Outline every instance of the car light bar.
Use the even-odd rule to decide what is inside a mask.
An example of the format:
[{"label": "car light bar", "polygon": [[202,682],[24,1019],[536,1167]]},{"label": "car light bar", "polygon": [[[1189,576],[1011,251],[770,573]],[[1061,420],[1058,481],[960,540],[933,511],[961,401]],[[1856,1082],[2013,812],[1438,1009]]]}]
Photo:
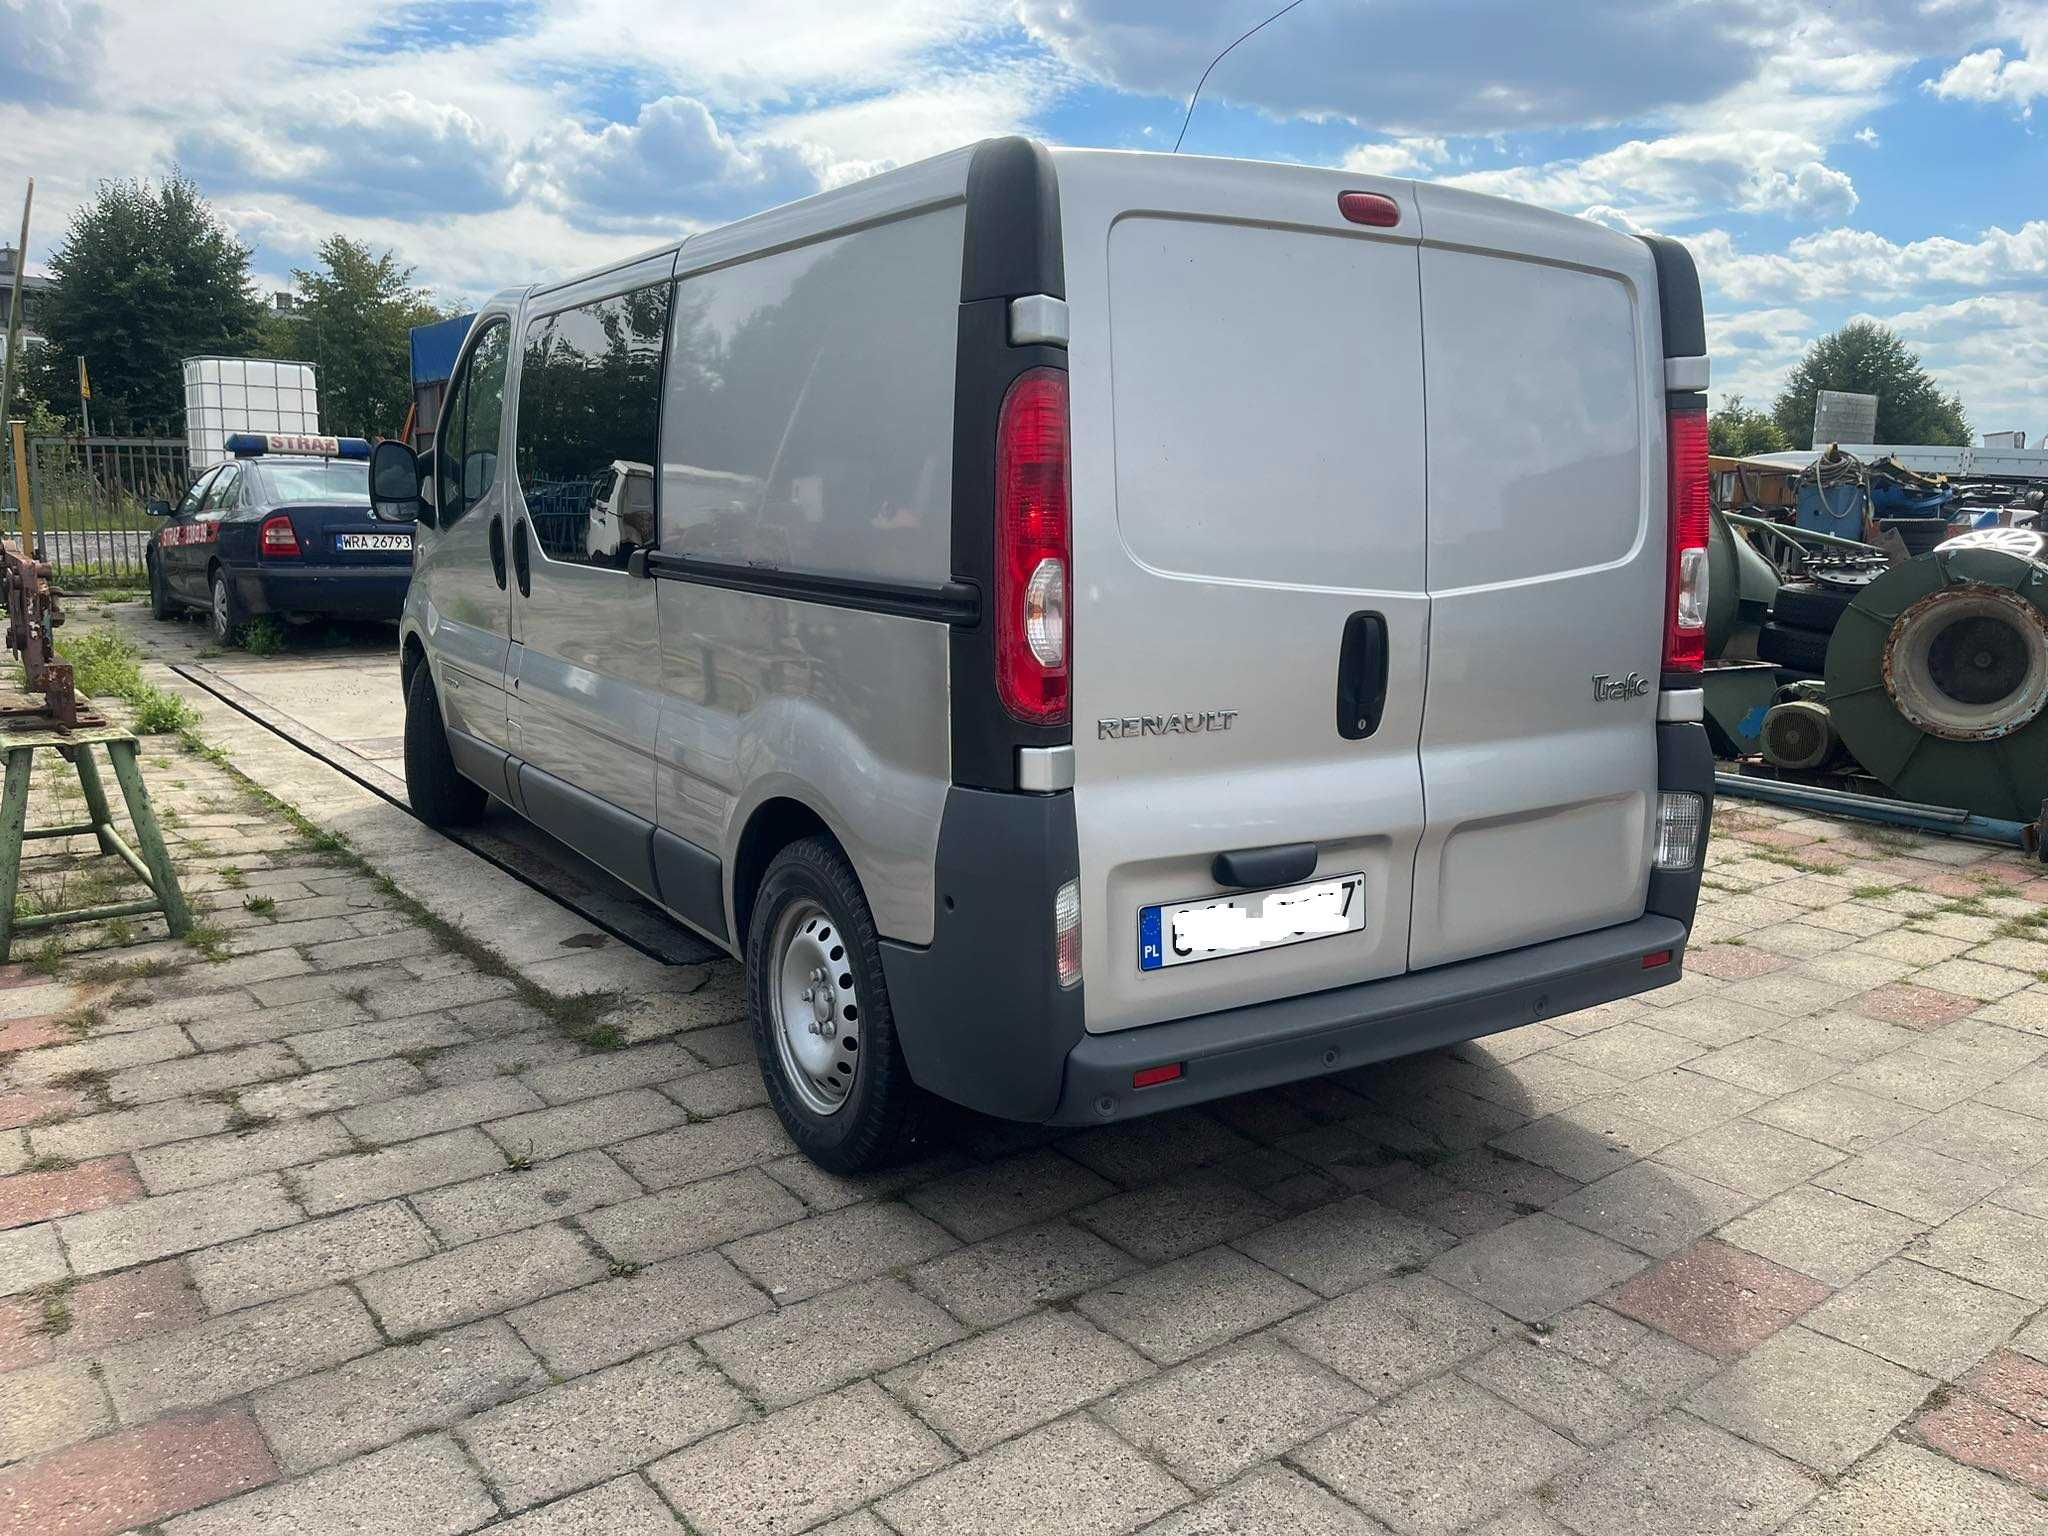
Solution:
[{"label": "car light bar", "polygon": [[225,439],[225,450],[235,458],[248,458],[267,454],[329,457],[362,460],[369,459],[371,446],[366,438],[270,433],[235,433]]}]

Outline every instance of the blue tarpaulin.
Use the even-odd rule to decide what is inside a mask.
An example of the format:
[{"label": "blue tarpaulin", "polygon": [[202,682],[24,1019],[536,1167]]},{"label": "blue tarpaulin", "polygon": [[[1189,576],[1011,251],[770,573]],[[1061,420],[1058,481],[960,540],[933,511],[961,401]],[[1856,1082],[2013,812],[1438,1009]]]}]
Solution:
[{"label": "blue tarpaulin", "polygon": [[428,325],[412,328],[410,333],[412,381],[416,390],[422,384],[445,383],[450,377],[464,339],[475,317],[473,313]]}]

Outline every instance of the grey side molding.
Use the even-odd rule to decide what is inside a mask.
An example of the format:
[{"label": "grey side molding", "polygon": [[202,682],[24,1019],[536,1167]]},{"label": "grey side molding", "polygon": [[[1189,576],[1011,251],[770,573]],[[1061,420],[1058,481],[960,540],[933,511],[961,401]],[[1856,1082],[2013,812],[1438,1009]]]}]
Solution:
[{"label": "grey side molding", "polygon": [[1075,783],[1075,767],[1074,748],[1070,745],[1040,748],[1025,747],[1017,749],[1017,783],[1020,790],[1039,793],[1049,793],[1072,789]]},{"label": "grey side molding", "polygon": [[1066,347],[1069,339],[1069,321],[1065,300],[1041,294],[1012,298],[1009,307],[1009,341],[1012,346],[1042,344]]},{"label": "grey side molding", "polygon": [[1700,688],[1688,689],[1669,689],[1659,692],[1657,718],[1660,723],[1693,723],[1704,721],[1704,691]]},{"label": "grey side molding", "polygon": [[1703,355],[1693,356],[1667,357],[1664,364],[1665,386],[1667,392],[1680,391],[1704,391],[1709,387],[1710,359]]}]

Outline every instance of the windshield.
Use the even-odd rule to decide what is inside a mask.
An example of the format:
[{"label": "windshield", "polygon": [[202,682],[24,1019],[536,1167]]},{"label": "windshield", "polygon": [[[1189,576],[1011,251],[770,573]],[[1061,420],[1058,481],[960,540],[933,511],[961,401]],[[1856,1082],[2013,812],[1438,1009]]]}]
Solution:
[{"label": "windshield", "polygon": [[262,500],[269,504],[316,501],[338,502],[356,505],[369,505],[368,464],[362,461],[309,461],[305,462],[270,462],[259,466],[265,492]]}]

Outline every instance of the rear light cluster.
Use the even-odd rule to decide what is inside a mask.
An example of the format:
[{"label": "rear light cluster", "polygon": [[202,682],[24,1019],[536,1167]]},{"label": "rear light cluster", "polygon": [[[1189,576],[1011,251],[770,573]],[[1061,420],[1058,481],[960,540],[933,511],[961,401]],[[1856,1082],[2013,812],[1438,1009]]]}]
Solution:
[{"label": "rear light cluster", "polygon": [[1666,871],[1684,871],[1693,868],[1705,826],[1706,808],[1704,798],[1699,794],[1680,791],[1664,791],[1659,795],[1655,868]]},{"label": "rear light cluster", "polygon": [[1078,881],[1068,881],[1056,891],[1054,906],[1054,948],[1058,981],[1061,989],[1071,989],[1080,982],[1082,973],[1080,907]]},{"label": "rear light cluster", "polygon": [[1707,608],[1709,519],[1708,418],[1704,404],[1673,408],[1668,412],[1669,500],[1670,527],[1666,627],[1663,668],[1666,673],[1700,673],[1704,667]]},{"label": "rear light cluster", "polygon": [[259,536],[259,547],[262,555],[276,557],[296,557],[301,555],[301,548],[289,515],[274,514],[262,523]]},{"label": "rear light cluster", "polygon": [[1009,387],[999,419],[996,460],[996,664],[998,691],[1005,708],[1018,720],[1037,725],[1059,725],[1069,720],[1071,490],[1068,380],[1064,370],[1043,366],[1025,372]]}]

